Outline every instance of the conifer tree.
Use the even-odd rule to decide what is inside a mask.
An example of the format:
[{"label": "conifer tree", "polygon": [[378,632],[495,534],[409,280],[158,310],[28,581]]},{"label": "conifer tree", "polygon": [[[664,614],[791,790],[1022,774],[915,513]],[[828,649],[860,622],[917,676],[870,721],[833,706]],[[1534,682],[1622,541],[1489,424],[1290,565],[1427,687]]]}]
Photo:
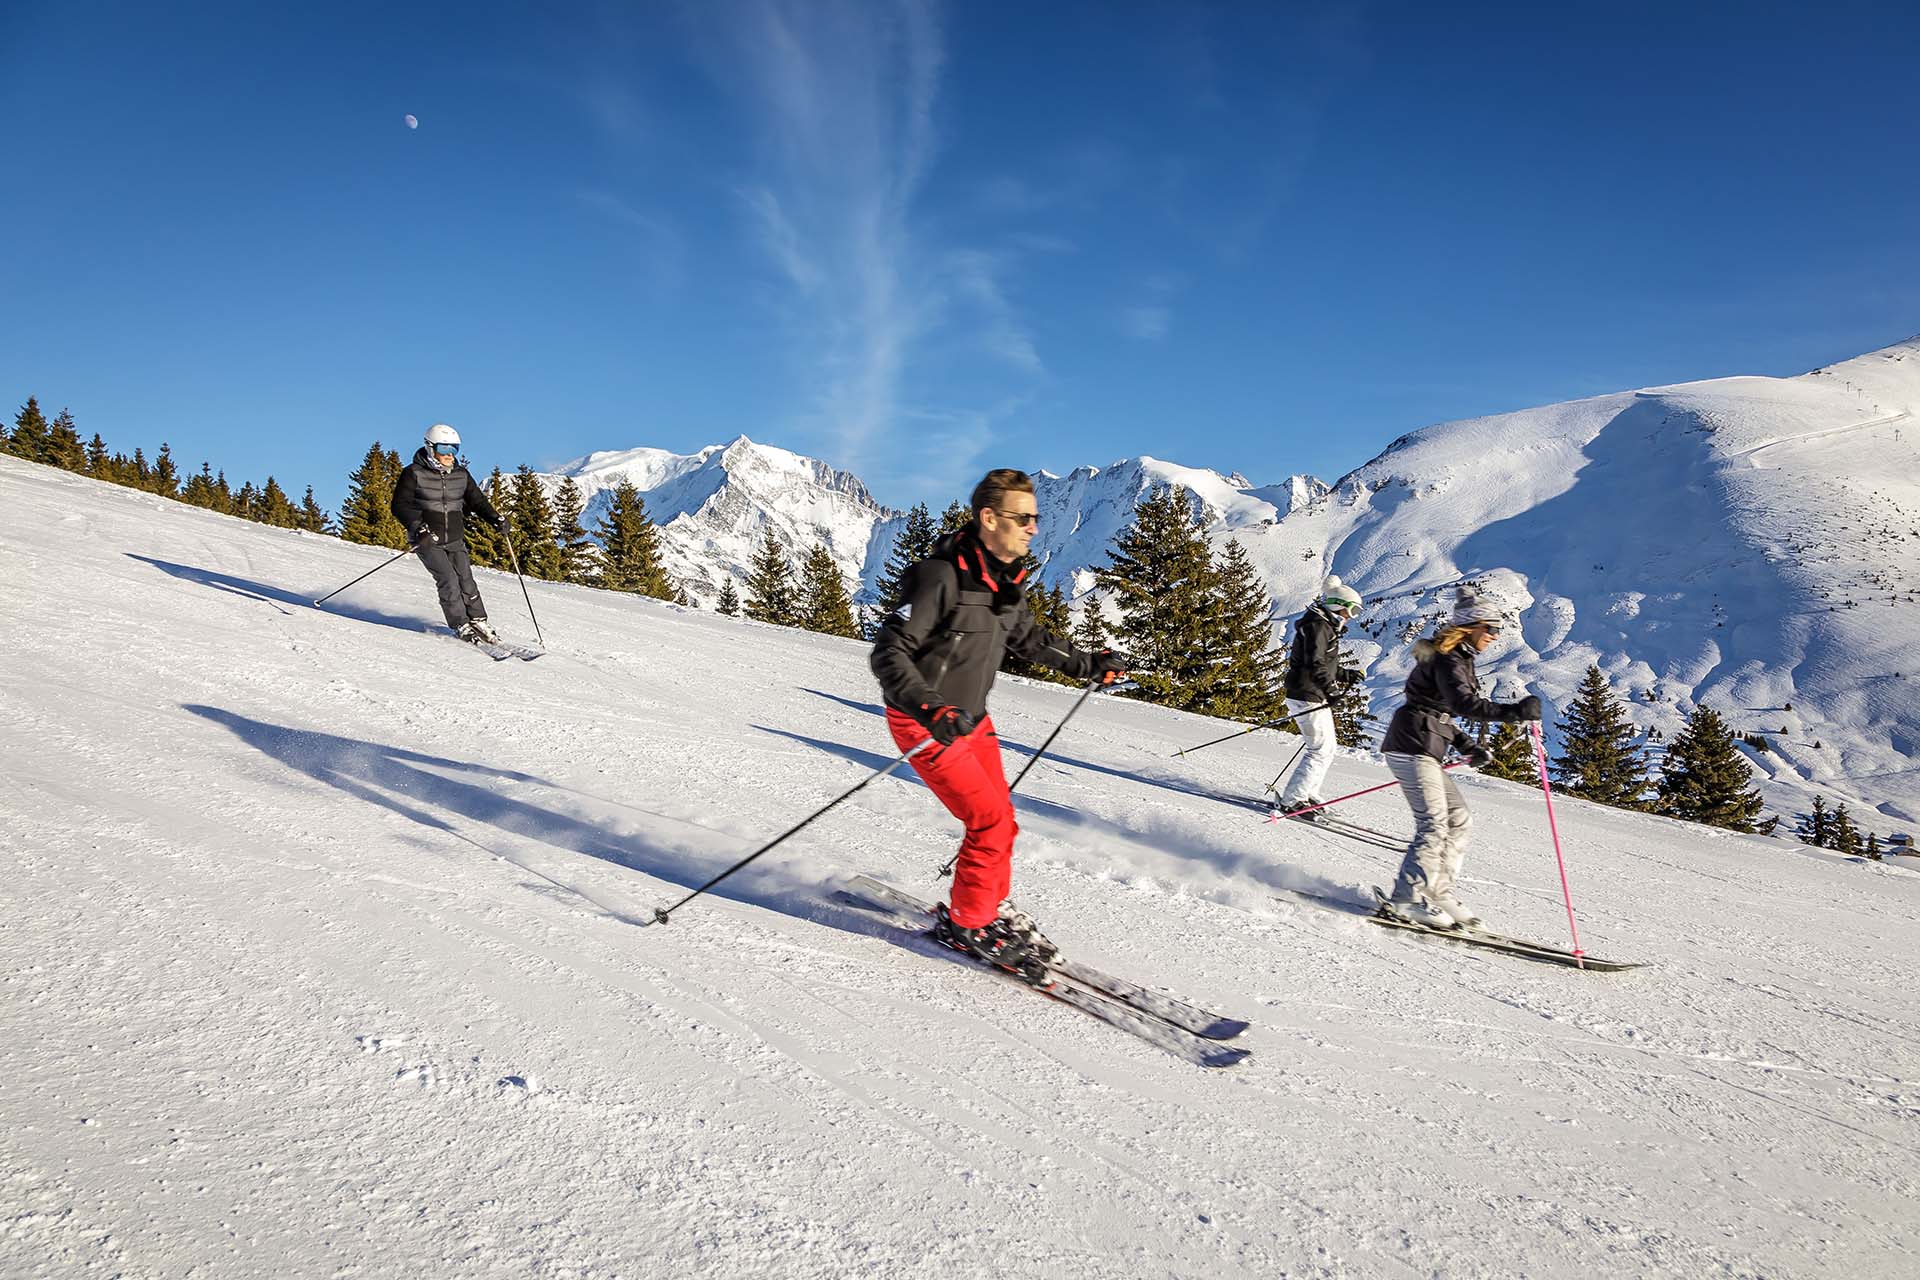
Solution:
[{"label": "conifer tree", "polygon": [[[483,520],[467,520],[465,524],[467,545],[472,562],[478,566],[500,569],[510,569],[512,562],[504,535]],[[497,513],[512,519],[506,480],[500,468],[495,467],[484,487],[489,501]]]},{"label": "conifer tree", "polygon": [[224,510],[224,504],[215,487],[209,463],[203,462],[201,470],[188,478],[180,496],[183,502],[201,508]]},{"label": "conifer tree", "polygon": [[[397,455],[385,450],[376,440],[368,450],[360,466],[349,474],[349,488],[340,515],[341,536],[344,541],[390,547],[397,550],[407,546],[407,533],[392,515],[390,508],[394,487],[398,479]],[[216,487],[226,498],[227,485],[223,471],[216,482]],[[226,509],[232,509],[229,497]]]},{"label": "conifer tree", "polygon": [[1494,726],[1490,736],[1484,744],[1493,756],[1489,764],[1476,770],[1480,774],[1525,783],[1538,783],[1537,761],[1530,733],[1519,723],[1503,722]]},{"label": "conifer tree", "polygon": [[746,583],[745,614],[749,619],[781,625],[795,625],[797,613],[791,571],[775,535],[770,529],[750,562]]},{"label": "conifer tree", "polygon": [[85,474],[97,478],[106,478],[110,459],[102,437],[97,431],[91,438],[86,447]]},{"label": "conifer tree", "polygon": [[260,494],[251,481],[246,481],[233,500],[233,514],[248,520],[258,520],[260,516]]},{"label": "conifer tree", "polygon": [[269,475],[259,497],[257,514],[253,517],[260,522],[274,527],[285,528],[298,528],[300,514],[273,476]]},{"label": "conifer tree", "polygon": [[943,513],[939,532],[939,536],[965,529],[972,521],[975,513],[956,498]]},{"label": "conifer tree", "polygon": [[1210,667],[1208,656],[1209,608],[1214,598],[1215,570],[1206,540],[1185,495],[1164,487],[1143,497],[1136,506],[1132,523],[1116,539],[1107,566],[1096,572],[1097,581],[1118,608],[1120,645],[1135,661],[1131,675],[1151,700],[1186,709],[1202,697]]},{"label": "conifer tree", "polygon": [[[1037,627],[1053,636],[1067,638],[1072,628],[1071,611],[1064,592],[1036,581],[1031,575],[1034,570],[1029,557],[1026,599],[1029,614]],[[1044,664],[1026,661],[1009,652],[1004,659],[1002,669],[1010,673],[1048,682],[1078,686],[1081,682],[1067,676]]]},{"label": "conifer tree", "polygon": [[888,555],[882,572],[875,584],[875,591],[882,612],[889,612],[898,605],[902,579],[909,567],[930,555],[938,536],[926,503],[917,503],[909,512],[906,522]]},{"label": "conifer tree", "polygon": [[597,554],[581,523],[585,502],[584,497],[571,476],[563,477],[554,494],[553,505],[560,580],[581,585],[591,584],[598,575]]},{"label": "conifer tree", "polygon": [[164,441],[152,467],[148,482],[151,491],[164,497],[178,498],[179,476],[168,444]]},{"label": "conifer tree", "polygon": [[[1334,718],[1335,740],[1340,746],[1361,747],[1369,745],[1372,731],[1371,726],[1378,720],[1370,711],[1370,701],[1363,681],[1336,679],[1335,686],[1329,698],[1330,709]],[[1359,661],[1344,641],[1338,648],[1338,668],[1343,672],[1359,670]]]},{"label": "conifer tree", "polygon": [[235,497],[224,475],[224,469],[216,473],[214,484],[214,490],[217,503],[210,508],[226,514],[237,514],[235,510]]},{"label": "conifer tree", "polygon": [[1882,847],[1876,832],[1869,832],[1863,851],[1864,856],[1871,860],[1878,861],[1883,860]]},{"label": "conifer tree", "polygon": [[1708,706],[1698,705],[1681,733],[1673,741],[1663,763],[1658,790],[1658,812],[1668,816],[1750,833],[1755,819],[1763,805],[1763,799],[1751,784],[1751,771],[1722,718]]},{"label": "conifer tree", "polygon": [[520,570],[526,575],[546,580],[556,580],[560,577],[561,555],[556,536],[553,509],[538,478],[528,464],[521,464],[510,482],[507,515]]},{"label": "conifer tree", "polygon": [[724,578],[716,610],[724,616],[733,617],[740,613],[740,599],[735,589],[732,574],[728,573]]},{"label": "conifer tree", "polygon": [[330,515],[326,510],[320,507],[315,498],[313,489],[310,484],[306,489],[299,513],[298,527],[308,532],[325,535],[334,532]]},{"label": "conifer tree", "polygon": [[8,452],[27,461],[47,462],[48,426],[36,398],[30,396],[15,418],[13,431],[8,441]]},{"label": "conifer tree", "polygon": [[123,467],[120,482],[128,487],[144,490],[151,489],[153,472],[140,447],[136,446],[131,462]]},{"label": "conifer tree", "polygon": [[616,488],[606,513],[601,517],[596,529],[601,541],[601,585],[610,589],[631,592],[658,598],[668,598],[673,588],[661,562],[657,529],[646,511],[643,495],[631,481],[622,480]]},{"label": "conifer tree", "polygon": [[1240,541],[1229,538],[1216,566],[1212,588],[1209,647],[1214,666],[1206,682],[1203,709],[1212,716],[1260,722],[1275,718],[1286,710],[1281,680],[1285,657],[1273,647],[1271,628],[1271,597]]},{"label": "conifer tree", "polygon": [[799,624],[808,630],[836,636],[857,637],[858,631],[843,577],[831,554],[822,543],[815,543],[803,564],[798,598]]},{"label": "conifer tree", "polygon": [[1076,646],[1090,652],[1097,652],[1108,646],[1107,629],[1098,599],[1089,594],[1070,635]]},{"label": "conifer tree", "polygon": [[1820,848],[1829,847],[1831,840],[1831,815],[1826,805],[1823,795],[1815,794],[1811,813],[1799,817],[1794,834],[1799,841]]},{"label": "conifer tree", "polygon": [[85,471],[86,453],[77,431],[75,421],[69,409],[63,408],[59,415],[49,424],[46,445],[46,463],[77,473]]},{"label": "conifer tree", "polygon": [[1853,820],[1848,806],[1843,802],[1836,806],[1833,812],[1829,847],[1834,851],[1847,856],[1858,856],[1862,850],[1858,827]]},{"label": "conifer tree", "polygon": [[1619,699],[1615,697],[1597,665],[1589,665],[1581,685],[1558,727],[1562,740],[1562,753],[1551,762],[1556,783],[1588,800],[1623,807],[1640,807],[1647,787],[1646,762],[1635,745],[1637,731]]}]

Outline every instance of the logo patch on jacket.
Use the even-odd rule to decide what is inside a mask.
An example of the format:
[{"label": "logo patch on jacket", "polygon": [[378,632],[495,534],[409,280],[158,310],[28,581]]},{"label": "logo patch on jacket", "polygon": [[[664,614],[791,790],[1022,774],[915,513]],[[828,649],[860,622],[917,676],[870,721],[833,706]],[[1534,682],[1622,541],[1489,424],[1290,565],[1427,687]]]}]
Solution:
[{"label": "logo patch on jacket", "polygon": [[894,612],[893,616],[897,617],[904,621],[909,620],[911,616],[911,603],[907,602],[901,604]]}]

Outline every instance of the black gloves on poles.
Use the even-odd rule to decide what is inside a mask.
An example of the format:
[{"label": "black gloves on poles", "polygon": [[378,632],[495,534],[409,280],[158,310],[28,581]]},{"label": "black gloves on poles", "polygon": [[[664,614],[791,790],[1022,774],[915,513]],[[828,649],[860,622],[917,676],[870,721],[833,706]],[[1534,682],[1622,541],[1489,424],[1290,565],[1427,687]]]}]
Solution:
[{"label": "black gloves on poles", "polygon": [[936,706],[923,706],[916,717],[941,746],[949,746],[959,739],[968,735],[978,726],[974,716],[958,708],[945,704]]}]

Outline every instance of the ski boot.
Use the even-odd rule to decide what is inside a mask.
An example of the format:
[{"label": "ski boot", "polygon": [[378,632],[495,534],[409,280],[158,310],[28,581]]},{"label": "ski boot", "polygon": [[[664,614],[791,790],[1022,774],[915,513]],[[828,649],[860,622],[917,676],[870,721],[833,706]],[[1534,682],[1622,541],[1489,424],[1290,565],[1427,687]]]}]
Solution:
[{"label": "ski boot", "polygon": [[967,928],[952,922],[946,903],[936,906],[936,922],[932,932],[936,941],[988,964],[1011,973],[1033,986],[1044,988],[1054,983],[1048,965],[1058,957],[1058,950],[1037,931],[1029,917],[1019,911],[1010,912],[979,928]]},{"label": "ski boot", "polygon": [[1325,802],[1315,798],[1307,798],[1290,805],[1277,805],[1272,811],[1274,817],[1278,818],[1319,823],[1322,819]]},{"label": "ski boot", "polygon": [[461,624],[455,631],[456,638],[472,644],[482,644],[490,643],[473,621],[470,620]]},{"label": "ski boot", "polygon": [[501,639],[497,632],[492,628],[489,621],[484,617],[470,618],[467,625],[475,632],[482,641],[493,644],[501,644]]},{"label": "ski boot", "polygon": [[1429,888],[1424,891],[1428,902],[1448,916],[1456,927],[1467,930],[1476,929],[1481,923],[1480,918],[1454,896],[1451,885],[1441,888]]},{"label": "ski boot", "polygon": [[1436,930],[1449,930],[1456,926],[1454,917],[1433,903],[1429,892],[1401,883],[1396,883],[1391,895],[1380,903],[1379,913],[1391,919]]}]

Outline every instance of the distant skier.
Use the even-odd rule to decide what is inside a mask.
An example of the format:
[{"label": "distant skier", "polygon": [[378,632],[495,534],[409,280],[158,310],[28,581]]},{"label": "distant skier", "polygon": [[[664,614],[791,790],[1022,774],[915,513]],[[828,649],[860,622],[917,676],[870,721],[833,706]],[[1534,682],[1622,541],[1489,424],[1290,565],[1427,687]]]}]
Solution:
[{"label": "distant skier", "polygon": [[438,423],[425,432],[425,442],[396,482],[390,511],[406,531],[418,557],[434,577],[447,625],[464,641],[498,643],[499,639],[487,620],[486,610],[472,574],[471,563],[464,537],[467,514],[505,532],[506,522],[459,459],[461,440],[453,427]]},{"label": "distant skier", "polygon": [[1329,576],[1320,597],[1295,621],[1285,682],[1287,705],[1304,740],[1303,754],[1275,806],[1284,815],[1316,809],[1325,802],[1318,794],[1334,756],[1336,743],[1334,719],[1330,707],[1341,684],[1357,683],[1362,675],[1357,669],[1339,667],[1339,639],[1362,605],[1359,595],[1336,576]]},{"label": "distant skier", "polygon": [[1481,696],[1474,660],[1501,632],[1499,608],[1481,600],[1471,586],[1462,585],[1447,623],[1432,637],[1414,645],[1415,666],[1405,684],[1405,703],[1394,715],[1382,745],[1386,761],[1412,810],[1416,831],[1387,902],[1387,910],[1407,920],[1436,928],[1473,928],[1480,919],[1459,900],[1453,889],[1463,860],[1470,817],[1459,789],[1441,767],[1451,747],[1476,768],[1489,763],[1491,754],[1453,721],[1456,716],[1475,721],[1526,722],[1541,719],[1541,700],[1530,695],[1514,703],[1494,703]]},{"label": "distant skier", "polygon": [[888,728],[902,752],[932,738],[940,745],[913,757],[914,768],[949,811],[965,825],[950,896],[937,910],[936,937],[947,945],[1037,982],[1058,952],[1023,912],[1002,909],[1011,886],[1011,858],[1017,826],[993,722],[986,712],[986,698],[1007,651],[1080,680],[1117,681],[1125,672],[1126,659],[1110,650],[1089,653],[1037,627],[1024,600],[1024,570],[1014,568],[1034,537],[1038,516],[1032,480],[1022,471],[1003,469],[988,472],[972,493],[973,518],[965,528],[942,538],[928,557],[911,566],[902,577],[899,606],[880,627],[869,662],[883,690]]}]

